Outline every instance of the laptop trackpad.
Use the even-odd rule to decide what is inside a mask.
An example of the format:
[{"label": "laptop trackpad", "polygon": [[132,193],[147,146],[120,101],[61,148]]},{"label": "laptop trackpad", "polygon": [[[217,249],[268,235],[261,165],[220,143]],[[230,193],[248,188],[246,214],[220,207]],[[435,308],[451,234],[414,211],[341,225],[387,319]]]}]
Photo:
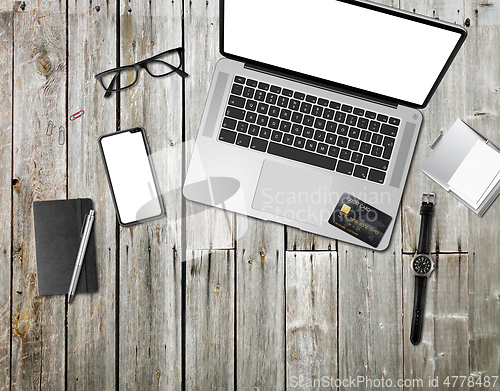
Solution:
[{"label": "laptop trackpad", "polygon": [[257,210],[281,216],[291,220],[304,222],[315,225],[321,225],[322,221],[326,221],[329,216],[324,217],[325,205],[328,199],[332,178],[322,174],[313,169],[307,170],[269,160],[264,160],[256,192],[253,200],[252,207]]}]

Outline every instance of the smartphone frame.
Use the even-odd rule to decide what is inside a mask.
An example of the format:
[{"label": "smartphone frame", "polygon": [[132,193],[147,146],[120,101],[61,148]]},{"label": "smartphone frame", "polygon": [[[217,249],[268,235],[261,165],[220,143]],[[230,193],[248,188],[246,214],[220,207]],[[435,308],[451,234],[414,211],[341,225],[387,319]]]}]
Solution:
[{"label": "smartphone frame", "polygon": [[[165,210],[159,188],[156,173],[153,166],[151,156],[150,149],[146,138],[145,131],[141,126],[103,135],[98,138],[99,147],[103,161],[105,171],[117,217],[119,224],[125,227],[157,219],[163,217],[165,214]],[[161,211],[159,215],[153,216],[147,218],[126,223],[122,221],[116,200],[112,182],[107,163],[105,154],[102,145],[102,140],[105,138],[112,137],[120,134],[127,133],[127,132],[132,133],[140,132],[141,134],[146,151],[150,169],[158,199]]]}]

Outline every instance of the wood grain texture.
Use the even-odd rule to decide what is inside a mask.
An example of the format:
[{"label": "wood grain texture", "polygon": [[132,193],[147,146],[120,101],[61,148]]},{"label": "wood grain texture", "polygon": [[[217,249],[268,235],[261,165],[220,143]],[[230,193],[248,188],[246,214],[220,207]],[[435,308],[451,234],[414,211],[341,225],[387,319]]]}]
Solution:
[{"label": "wood grain texture", "polygon": [[[219,51],[219,1],[213,1],[197,0],[193,1],[184,0],[184,41],[186,53],[186,71],[191,75],[186,80],[186,117],[185,144],[186,169],[190,161],[206,101],[216,62],[220,58]],[[189,201],[186,201],[186,249],[223,249],[234,248],[234,213],[225,211]]]},{"label": "wood grain texture", "polygon": [[[500,262],[498,248],[500,211],[498,198],[481,219],[469,211],[469,298],[470,372],[477,375],[499,376],[500,335],[498,331],[498,319],[500,319]],[[475,1],[468,2],[466,10],[471,22],[468,38],[466,42],[467,58],[467,122],[475,129],[493,142],[496,146],[500,146],[500,118],[499,114],[500,106],[499,94],[500,78],[500,64],[498,54],[500,50],[500,23],[499,18],[500,2],[496,0],[487,2]],[[494,389],[500,389],[499,379]],[[473,390],[485,389],[477,386]]]},{"label": "wood grain texture", "polygon": [[[182,113],[183,109],[182,78],[175,74],[162,78],[153,78],[143,69],[137,85],[121,93],[120,113],[122,130],[139,125],[145,129],[159,186],[166,212],[166,218],[120,230],[120,263],[119,334],[120,338],[119,367],[126,370],[120,370],[119,387],[126,390],[181,389],[181,273],[182,198],[181,194],[183,158],[182,153]],[[131,64],[173,48],[182,46],[182,2],[147,2],[138,1],[120,1],[120,63],[124,65]]]},{"label": "wood grain texture", "polygon": [[336,251],[336,240],[304,231],[297,228],[286,226],[287,238],[287,251]]},{"label": "wood grain texture", "polygon": [[10,336],[11,324],[10,320],[11,302],[11,245],[12,193],[13,189],[12,174],[12,63],[13,43],[12,12],[0,12],[0,67],[7,71],[0,74],[0,219],[1,223],[0,232],[0,390],[8,390],[10,383]]},{"label": "wood grain texture", "polygon": [[244,216],[237,215],[237,230],[239,238],[237,244],[236,280],[237,318],[236,330],[237,346],[237,389],[277,390],[285,390],[285,262],[284,235],[285,227],[280,224],[271,223]]},{"label": "wood grain texture", "polygon": [[415,384],[406,389],[413,390],[435,390],[436,388],[429,385],[429,379],[439,378],[439,388],[454,390],[468,389],[468,387],[460,388],[459,384],[448,388],[442,384],[448,376],[469,376],[469,360],[468,353],[469,349],[468,328],[469,319],[468,280],[468,259],[466,254],[440,254],[435,257],[437,268],[428,280],[426,291],[425,310],[422,339],[419,345],[413,346],[409,339],[412,318],[415,278],[410,269],[412,255],[404,255],[403,270],[404,281],[403,286],[405,323],[404,332],[405,354],[405,379],[423,379],[423,387],[419,387]]},{"label": "wood grain texture", "polygon": [[114,99],[103,99],[104,92],[93,75],[116,66],[116,39],[109,39],[116,36],[116,1],[111,1],[100,5],[99,13],[89,2],[69,1],[68,6],[68,24],[69,44],[68,73],[69,77],[68,94],[68,116],[84,109],[85,114],[74,121],[68,121],[68,198],[91,198],[96,212],[95,222],[93,227],[95,234],[98,289],[98,293],[77,295],[68,309],[67,387],[71,390],[110,389],[116,386],[115,372],[116,320],[116,218],[97,141],[98,136],[114,131],[116,126],[116,104]]},{"label": "wood grain texture", "polygon": [[186,270],[186,362],[186,390],[234,390],[235,334],[234,330],[235,322],[235,259],[233,250],[195,251],[187,259]]},{"label": "wood grain texture", "polygon": [[[435,141],[441,131],[446,132],[458,118],[464,118],[466,97],[465,52],[463,47],[457,55],[452,64],[428,105],[422,112],[424,118],[408,178],[402,202],[403,220],[403,251],[407,253],[416,253],[420,221],[419,209],[422,193],[427,192],[432,192],[436,194],[436,211],[431,242],[431,251],[452,252],[467,252],[468,225],[467,208],[457,201],[420,170],[422,164],[432,151],[429,146]],[[442,20],[463,25],[464,21],[464,15],[463,4],[458,4],[452,0],[429,1],[425,0],[402,0],[400,8],[432,17],[438,17]]]},{"label": "wood grain texture", "polygon": [[[338,378],[338,354],[337,337],[338,333],[337,302],[337,252],[292,252],[288,251],[286,255],[286,342],[287,388],[292,389],[322,390],[327,388],[314,382],[324,376],[334,379]],[[311,381],[312,387],[307,382]]]},{"label": "wood grain texture", "polygon": [[66,125],[66,5],[58,2],[50,9],[33,8],[23,12],[17,11],[14,16],[14,101],[13,174],[19,181],[13,195],[13,258],[12,319],[12,390],[40,389],[63,390],[65,385],[65,297],[37,296],[36,268],[32,222],[32,201],[39,200],[66,198],[66,145],[59,145],[57,130],[48,137],[46,130],[48,121],[52,119],[55,129]]}]

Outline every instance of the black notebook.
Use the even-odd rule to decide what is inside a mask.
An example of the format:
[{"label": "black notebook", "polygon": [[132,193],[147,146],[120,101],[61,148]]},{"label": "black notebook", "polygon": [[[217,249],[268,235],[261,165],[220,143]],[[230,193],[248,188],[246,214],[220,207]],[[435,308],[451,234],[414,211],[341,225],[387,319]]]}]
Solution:
[{"label": "black notebook", "polygon": [[[67,294],[75,265],[82,232],[82,226],[86,216],[93,207],[91,199],[72,199],[68,200],[38,201],[33,202],[33,211],[37,275],[38,295],[48,295]],[[89,240],[76,292],[80,293],[97,291],[96,253],[95,248],[94,230],[92,230]]]}]

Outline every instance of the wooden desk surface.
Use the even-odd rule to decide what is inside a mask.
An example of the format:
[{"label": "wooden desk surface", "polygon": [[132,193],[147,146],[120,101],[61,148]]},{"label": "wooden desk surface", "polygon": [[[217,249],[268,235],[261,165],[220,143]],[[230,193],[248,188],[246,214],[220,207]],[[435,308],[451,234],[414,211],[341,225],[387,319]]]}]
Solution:
[{"label": "wooden desk surface", "polygon": [[[398,379],[407,380],[405,389],[448,389],[440,383],[450,376],[498,376],[500,363],[500,318],[499,201],[480,219],[420,172],[419,167],[429,152],[429,144],[459,116],[500,146],[500,1],[388,0],[388,4],[464,25],[470,18],[469,37],[424,113],[424,122],[389,250],[379,253],[271,223],[187,202],[180,193],[218,53],[218,1],[111,0],[83,1],[27,0],[24,12],[20,1],[0,0],[0,308],[0,390],[140,390],[162,389],[265,390],[293,389],[316,379],[391,379],[394,390]],[[74,304],[67,307],[64,297],[37,297],[31,201],[90,196],[95,202],[99,289],[95,295],[78,295]],[[167,219],[130,228],[118,227],[97,144],[98,135],[139,125],[146,129],[167,211]],[[437,206],[431,246],[439,265],[429,282],[422,344],[415,348],[408,342],[414,283],[408,266],[416,248],[421,192],[436,192]],[[154,79],[143,72],[136,86],[108,100],[92,75],[120,64],[129,64],[176,46],[184,46],[188,78],[173,77]],[[354,389],[379,389],[376,384],[359,383]],[[69,115],[84,109],[84,116],[69,122]],[[500,389],[491,377],[490,388],[475,386],[470,389]],[[429,387],[429,380],[439,377],[440,388]],[[46,134],[48,120],[55,124],[51,137]],[[407,382],[422,379],[424,387]],[[317,383],[308,389],[329,389]]]}]

